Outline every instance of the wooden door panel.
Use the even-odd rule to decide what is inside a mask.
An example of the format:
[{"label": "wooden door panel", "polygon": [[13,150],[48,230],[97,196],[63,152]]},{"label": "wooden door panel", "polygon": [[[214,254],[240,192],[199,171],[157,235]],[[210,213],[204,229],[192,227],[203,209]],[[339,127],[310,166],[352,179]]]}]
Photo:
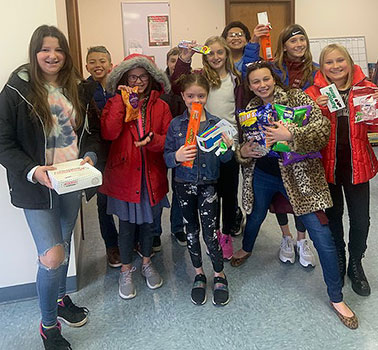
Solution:
[{"label": "wooden door panel", "polygon": [[272,26],[271,36],[272,38],[273,52],[275,52],[277,44],[278,36],[282,29],[293,22],[293,5],[291,1],[286,2],[280,1],[262,1],[257,2],[249,1],[226,1],[226,16],[228,19],[227,23],[234,21],[241,21],[248,27],[251,33],[251,37],[253,34],[253,30],[257,24],[257,13],[266,11],[270,22]]}]

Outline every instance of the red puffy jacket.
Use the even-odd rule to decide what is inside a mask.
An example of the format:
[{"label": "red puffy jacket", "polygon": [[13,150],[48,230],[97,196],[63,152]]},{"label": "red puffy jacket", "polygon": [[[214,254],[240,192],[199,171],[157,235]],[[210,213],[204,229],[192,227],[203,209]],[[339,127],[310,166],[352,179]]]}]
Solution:
[{"label": "red puffy jacket", "polygon": [[[135,147],[134,142],[139,140],[136,121],[124,123],[125,113],[125,107],[121,95],[117,94],[108,101],[104,108],[101,119],[101,132],[103,138],[112,141],[110,150],[105,170],[103,184],[100,188],[100,192],[117,199],[129,202],[140,203],[140,199],[142,182],[142,156],[140,148]],[[168,192],[167,170],[163,157],[164,147],[166,135],[171,119],[171,114],[168,105],[158,97],[163,93],[152,89],[147,107],[146,114],[145,130],[154,132],[153,140],[143,148],[144,166],[144,170],[151,206],[156,205]]]},{"label": "red puffy jacket", "polygon": [[[349,120],[349,130],[352,159],[352,183],[357,184],[366,182],[375,176],[378,170],[378,163],[373,150],[368,140],[367,131],[376,131],[377,127],[368,127],[364,122],[354,123],[355,115],[355,109],[353,105],[353,89],[351,88],[348,98]],[[325,169],[326,177],[328,183],[335,183],[336,151],[337,120],[336,113],[331,113],[326,106],[320,107],[324,116],[325,116],[331,121],[331,131],[329,143],[322,151],[323,163]],[[321,71],[317,71],[314,80],[314,85],[308,88],[305,92],[315,101],[321,94],[319,89],[329,85]],[[375,85],[367,80],[359,65],[355,65],[352,86],[371,86],[375,87]]]}]

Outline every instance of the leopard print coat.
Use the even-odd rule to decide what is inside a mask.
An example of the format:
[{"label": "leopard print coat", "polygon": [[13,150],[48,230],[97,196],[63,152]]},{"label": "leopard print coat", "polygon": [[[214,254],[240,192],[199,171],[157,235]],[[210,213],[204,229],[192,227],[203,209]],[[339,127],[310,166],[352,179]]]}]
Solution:
[{"label": "leopard print coat", "polygon": [[[295,215],[302,215],[331,207],[333,205],[325,175],[323,167],[320,159],[307,159],[283,167],[282,160],[279,160],[279,166],[284,185]],[[301,127],[291,124],[287,126],[293,136],[293,140],[288,143],[291,149],[295,152],[305,153],[319,151],[327,145],[330,132],[330,123],[327,118],[323,117],[321,111],[317,106],[312,99],[299,89],[293,89],[286,91],[279,86],[275,86],[274,97],[274,103],[285,105],[293,107],[305,105],[311,105],[312,109],[308,125]],[[247,159],[240,156],[240,149],[246,141],[243,134],[244,142],[237,147],[236,154],[236,158],[242,166],[243,181],[242,202],[243,207],[247,214],[251,214],[253,207],[253,177],[255,164],[256,160],[252,158]],[[255,108],[263,104],[261,98],[255,97],[249,103],[247,108]]]}]

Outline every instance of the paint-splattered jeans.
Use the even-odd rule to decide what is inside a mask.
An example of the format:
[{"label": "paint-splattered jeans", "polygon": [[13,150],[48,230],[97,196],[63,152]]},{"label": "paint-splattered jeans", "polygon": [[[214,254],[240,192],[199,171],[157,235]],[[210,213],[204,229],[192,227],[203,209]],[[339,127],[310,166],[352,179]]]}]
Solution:
[{"label": "paint-splattered jeans", "polygon": [[57,320],[57,299],[64,296],[66,292],[66,281],[70,251],[71,236],[75,225],[81,201],[81,191],[58,195],[55,191],[51,191],[52,197],[52,209],[24,209],[24,213],[33,237],[38,252],[38,256],[43,256],[49,250],[55,246],[62,245],[65,249],[65,260],[58,268],[54,269],[48,268],[39,262],[36,285],[37,289],[42,317],[42,323],[46,326],[50,326],[55,324]]},{"label": "paint-splattered jeans", "polygon": [[187,244],[193,266],[199,269],[202,265],[202,259],[199,235],[200,229],[198,214],[199,213],[201,221],[203,236],[205,242],[207,246],[212,263],[215,272],[220,273],[223,269],[223,260],[222,251],[216,235],[216,218],[218,199],[215,184],[205,184],[199,185],[187,183],[179,183],[175,182],[175,187],[177,198],[183,214],[187,235]]}]

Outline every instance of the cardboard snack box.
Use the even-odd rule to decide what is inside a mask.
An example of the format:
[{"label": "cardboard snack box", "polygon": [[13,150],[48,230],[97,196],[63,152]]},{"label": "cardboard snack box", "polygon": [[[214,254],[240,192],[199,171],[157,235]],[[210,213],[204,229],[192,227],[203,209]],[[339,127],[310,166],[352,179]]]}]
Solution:
[{"label": "cardboard snack box", "polygon": [[102,184],[102,176],[101,172],[94,167],[87,163],[80,165],[81,159],[75,160],[57,164],[52,164],[57,169],[52,171],[48,171],[48,175],[50,179],[54,189],[58,194],[63,194],[67,193],[92,187],[98,186]]}]

